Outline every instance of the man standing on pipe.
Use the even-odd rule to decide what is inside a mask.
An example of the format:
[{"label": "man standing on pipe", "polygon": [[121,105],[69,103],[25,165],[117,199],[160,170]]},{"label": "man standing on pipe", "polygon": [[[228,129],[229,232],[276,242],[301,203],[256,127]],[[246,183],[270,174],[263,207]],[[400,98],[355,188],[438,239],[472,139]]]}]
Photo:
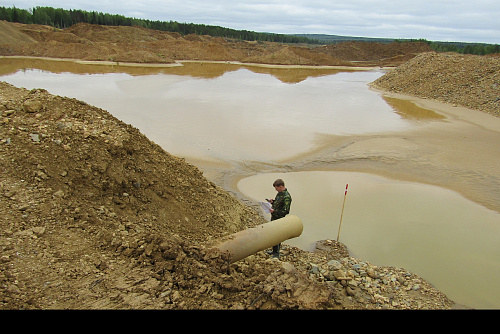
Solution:
[{"label": "man standing on pipe", "polygon": [[[290,211],[292,199],[290,194],[286,188],[283,179],[277,179],[273,184],[273,186],[278,193],[277,194],[274,200],[268,200],[272,205],[270,210],[271,214],[271,221],[279,219],[285,217]],[[272,255],[273,258],[279,258],[279,254],[281,246],[281,244],[273,246]]]}]

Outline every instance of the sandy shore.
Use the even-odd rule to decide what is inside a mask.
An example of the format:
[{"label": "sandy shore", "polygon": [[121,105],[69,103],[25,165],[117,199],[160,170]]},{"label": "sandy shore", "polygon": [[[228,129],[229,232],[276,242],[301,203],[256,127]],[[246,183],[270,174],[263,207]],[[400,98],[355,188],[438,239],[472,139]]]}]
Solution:
[{"label": "sandy shore", "polygon": [[317,66],[319,65],[283,65],[271,64],[249,63],[234,61],[219,61],[197,60],[176,60],[171,63],[145,63],[110,61],[85,60],[70,58],[57,58],[45,57],[23,56],[0,56],[0,59],[21,59],[42,60],[66,62],[72,62],[77,64],[98,65],[113,66],[136,67],[163,67],[167,68],[170,67],[181,66],[185,63],[196,63],[219,64],[226,64],[257,67],[283,69],[330,69],[356,71],[366,71],[375,69],[380,67],[368,66],[351,66],[329,65]]},{"label": "sandy shore", "polygon": [[497,197],[500,193],[500,145],[500,118],[478,111],[430,100],[380,91],[378,92],[387,96],[411,101],[421,107],[433,110],[446,118],[439,121],[420,121],[412,131],[380,133],[369,135],[347,136],[325,136],[318,142],[315,150],[294,157],[274,164],[254,162],[243,162],[233,166],[223,163],[196,161],[190,161],[201,168],[207,177],[238,196],[237,182],[242,178],[260,173],[318,170],[331,171],[352,171],[370,173],[398,180],[423,183],[442,187],[458,192],[465,197],[490,209],[500,212],[500,201]]}]

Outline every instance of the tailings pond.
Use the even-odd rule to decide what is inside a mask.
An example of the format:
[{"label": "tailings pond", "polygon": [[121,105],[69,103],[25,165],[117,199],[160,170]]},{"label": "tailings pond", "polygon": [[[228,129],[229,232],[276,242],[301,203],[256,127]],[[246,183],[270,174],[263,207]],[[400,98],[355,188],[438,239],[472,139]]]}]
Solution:
[{"label": "tailings pond", "polygon": [[[50,61],[38,60],[38,68],[33,69],[28,60],[4,59],[1,63],[10,62],[15,64],[12,69],[0,70],[0,74],[14,71],[0,78],[18,87],[47,89],[50,93],[76,98],[108,111],[121,120],[138,128],[152,140],[174,155],[216,159],[224,161],[254,160],[263,161],[281,159],[313,149],[316,134],[356,134],[384,131],[402,131],[411,125],[396,113],[391,108],[378,94],[367,89],[366,84],[383,74],[379,71],[363,71],[345,72],[329,69],[306,70],[292,69],[271,69],[212,63],[186,63],[182,66],[166,68],[125,68],[128,72],[120,72],[116,65],[114,73],[112,66],[80,65],[70,62],[64,62],[60,65],[67,68],[46,67]],[[21,66],[26,66],[21,70],[13,70]]]},{"label": "tailings pond", "polygon": [[[325,138],[372,138],[370,150],[390,149],[409,140],[403,136],[394,141],[385,141],[376,134],[385,133],[408,134],[423,126],[446,121],[442,115],[409,102],[387,97],[369,88],[368,84],[384,74],[382,70],[351,70],[327,68],[301,68],[253,66],[238,64],[184,62],[182,66],[160,67],[119,66],[86,64],[67,61],[3,58],[0,62],[0,80],[28,89],[43,88],[53,94],[75,98],[106,110],[122,121],[131,124],[170,153],[194,162],[209,177],[213,171],[222,180],[229,174],[233,180],[230,191],[256,202],[276,195],[271,183],[278,177],[283,178],[293,197],[292,212],[304,221],[304,234],[285,243],[311,251],[316,240],[337,239],[347,245],[352,256],[379,265],[403,267],[423,277],[458,303],[477,308],[500,308],[500,214],[445,188],[352,171],[330,171],[335,165],[335,159],[314,161],[316,168],[300,172],[301,158],[312,152],[329,149]],[[357,159],[353,144],[348,152],[357,160],[369,163],[373,159],[370,155]],[[344,197],[345,201],[341,229],[339,225]],[[348,194],[344,195],[346,184],[350,184]]]}]

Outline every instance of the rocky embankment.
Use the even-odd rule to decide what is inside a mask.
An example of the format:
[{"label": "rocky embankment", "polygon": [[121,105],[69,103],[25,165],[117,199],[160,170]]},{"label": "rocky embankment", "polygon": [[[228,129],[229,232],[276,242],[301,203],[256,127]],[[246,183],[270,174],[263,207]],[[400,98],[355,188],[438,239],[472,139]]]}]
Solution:
[{"label": "rocky embankment", "polygon": [[464,55],[453,53],[432,53],[422,53],[378,79],[372,84],[376,87],[393,92],[431,99],[482,111],[500,118],[500,56],[486,56]]},{"label": "rocky embankment", "polygon": [[287,246],[280,261],[271,260],[263,251],[230,265],[223,256],[209,247],[217,240],[242,229],[264,223],[260,215],[205,178],[197,168],[169,154],[141,134],[137,129],[118,120],[105,111],[77,100],[54,96],[41,89],[27,90],[0,82],[0,178],[0,309],[367,309],[449,309],[455,304],[423,279],[401,268],[379,267],[350,257],[342,244],[331,241],[320,242],[315,253]]}]

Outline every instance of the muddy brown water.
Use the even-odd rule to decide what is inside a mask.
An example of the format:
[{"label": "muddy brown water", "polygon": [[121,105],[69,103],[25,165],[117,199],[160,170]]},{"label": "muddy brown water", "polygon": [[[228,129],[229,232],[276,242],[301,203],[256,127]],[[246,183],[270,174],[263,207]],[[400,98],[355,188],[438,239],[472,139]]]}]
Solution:
[{"label": "muddy brown water", "polygon": [[[312,152],[332,149],[331,138],[339,138],[341,150],[335,147],[332,155],[349,154],[354,156],[348,166],[339,161],[340,170],[360,166],[355,160],[378,160],[368,153],[388,145],[385,159],[394,158],[400,164],[406,157],[390,146],[408,145],[406,137],[392,138],[389,145],[378,134],[410,134],[416,129],[447,120],[443,115],[406,100],[385,96],[368,88],[367,84],[384,74],[381,69],[359,70],[249,66],[238,64],[185,62],[183,66],[155,67],[100,65],[61,61],[6,58],[0,60],[0,79],[19,87],[47,89],[52,94],[73,97],[107,110],[119,119],[140,129],[145,135],[171,153],[185,158],[202,169],[207,176],[239,196],[254,202],[274,195],[270,185],[277,176],[285,179],[294,199],[292,212],[302,218],[305,227],[301,237],[287,241],[291,245],[310,250],[316,240],[337,238],[345,185],[349,184],[339,237],[349,248],[351,255],[378,265],[403,267],[422,276],[458,303],[478,308],[500,308],[500,287],[497,279],[500,275],[500,216],[498,211],[489,209],[449,189],[395,178],[359,172],[329,171],[336,163],[335,159],[309,159],[306,166],[303,158]],[[370,138],[371,147],[341,144],[350,138]],[[365,151],[360,159],[356,150]]]},{"label": "muddy brown water", "polygon": [[[126,68],[126,72],[113,72],[111,66],[95,66],[64,62],[64,68],[56,70],[51,62],[39,60],[35,70],[25,59],[7,59],[13,67],[2,79],[17,86],[29,88],[40,87],[58,95],[74,97],[109,111],[118,118],[137,127],[152,140],[162,146],[171,154],[224,161],[239,161],[244,160],[267,161],[285,158],[313,149],[317,134],[357,134],[384,131],[399,131],[410,127],[409,122],[392,111],[391,107],[377,93],[367,90],[365,83],[376,79],[382,73],[362,71],[344,72],[333,69],[302,70],[298,69],[249,67],[216,63],[187,63],[183,66],[143,69],[134,67]],[[25,69],[16,71],[22,65]]]}]

